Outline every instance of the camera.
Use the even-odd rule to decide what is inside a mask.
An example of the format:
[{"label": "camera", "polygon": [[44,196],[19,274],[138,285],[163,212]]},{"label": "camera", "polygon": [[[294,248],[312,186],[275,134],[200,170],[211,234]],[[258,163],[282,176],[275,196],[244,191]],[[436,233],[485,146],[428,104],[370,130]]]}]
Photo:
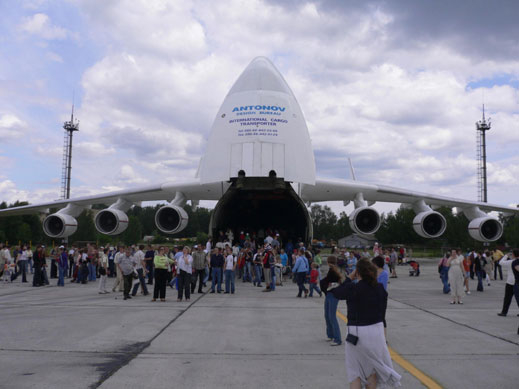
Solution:
[{"label": "camera", "polygon": [[348,334],[346,338],[346,342],[350,343],[354,345],[356,345],[357,344],[359,339],[358,336],[352,334]]}]

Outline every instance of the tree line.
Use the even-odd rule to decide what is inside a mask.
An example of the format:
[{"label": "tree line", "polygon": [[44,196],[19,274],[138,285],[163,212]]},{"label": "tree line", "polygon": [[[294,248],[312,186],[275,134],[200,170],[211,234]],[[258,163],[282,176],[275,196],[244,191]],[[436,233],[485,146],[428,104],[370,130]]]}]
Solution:
[{"label": "tree line", "polygon": [[[127,212],[129,219],[129,226],[122,234],[115,236],[103,235],[96,230],[93,219],[95,208],[104,209],[103,205],[84,212],[77,218],[78,230],[68,238],[68,242],[97,242],[104,245],[119,243],[131,244],[142,241],[145,236],[153,236],[153,243],[163,243],[172,238],[191,238],[196,237],[198,241],[206,241],[212,209],[200,207],[194,210],[189,205],[184,207],[189,217],[189,223],[183,231],[172,236],[159,231],[155,224],[155,213],[162,205],[144,207],[133,207]],[[461,213],[454,214],[450,208],[442,208],[438,210],[447,220],[447,229],[440,238],[434,239],[422,238],[413,231],[412,222],[415,215],[412,209],[401,207],[397,211],[382,215],[381,227],[374,237],[384,245],[399,244],[434,247],[455,246],[465,248],[471,247],[476,248],[482,247],[482,243],[474,241],[468,234],[468,219]],[[15,244],[19,242],[28,242],[50,244],[60,242],[45,235],[42,228],[42,221],[37,214],[0,218],[0,241]],[[313,223],[313,234],[315,239],[326,241],[334,241],[352,234],[347,214],[343,212],[337,215],[326,205],[315,204],[311,206],[310,213]],[[519,217],[501,217],[504,227],[503,237],[496,244],[519,247]],[[9,205],[2,201],[0,209],[29,204],[25,202],[17,202]]]}]

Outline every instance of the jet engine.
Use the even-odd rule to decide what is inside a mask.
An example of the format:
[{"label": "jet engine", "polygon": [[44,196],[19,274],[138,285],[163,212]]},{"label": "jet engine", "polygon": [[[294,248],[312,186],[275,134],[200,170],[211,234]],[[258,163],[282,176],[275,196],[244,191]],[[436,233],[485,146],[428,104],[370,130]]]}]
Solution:
[{"label": "jet engine", "polygon": [[158,229],[162,232],[172,234],[177,233],[183,230],[187,226],[188,222],[188,216],[186,212],[182,207],[175,205],[170,204],[162,207],[156,212],[155,217],[155,223]]},{"label": "jet engine", "polygon": [[120,210],[116,209],[112,209],[108,208],[100,211],[96,216],[94,221],[96,229],[101,233],[108,235],[117,235],[123,232],[127,229],[128,225],[128,217],[126,213]]},{"label": "jet engine", "polygon": [[374,234],[379,228],[381,223],[380,215],[375,209],[368,206],[364,206],[357,208],[350,214],[349,219],[349,224],[353,231],[359,234],[366,235]]},{"label": "jet engine", "polygon": [[77,229],[78,224],[76,219],[69,215],[62,213],[56,213],[48,216],[44,219],[43,223],[43,227],[45,234],[52,238],[62,238],[67,237],[73,234]]},{"label": "jet engine", "polygon": [[435,211],[430,210],[418,213],[415,217],[413,221],[413,227],[416,233],[420,236],[426,238],[436,238],[440,236],[445,232],[446,226],[446,221],[443,215]]},{"label": "jet engine", "polygon": [[502,236],[503,232],[503,227],[501,223],[496,219],[492,217],[487,216],[485,217],[481,217],[471,220],[468,227],[468,231],[471,237],[476,240],[483,242],[492,242],[498,240]]}]

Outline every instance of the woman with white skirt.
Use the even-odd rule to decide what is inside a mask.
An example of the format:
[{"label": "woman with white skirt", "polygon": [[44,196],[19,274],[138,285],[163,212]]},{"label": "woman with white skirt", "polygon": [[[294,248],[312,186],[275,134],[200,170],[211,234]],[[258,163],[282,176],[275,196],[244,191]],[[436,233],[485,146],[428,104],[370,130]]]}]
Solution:
[{"label": "woman with white skirt", "polygon": [[463,256],[455,250],[452,250],[451,255],[448,261],[449,270],[448,271],[448,280],[450,285],[451,291],[451,295],[452,299],[450,304],[463,304],[462,297],[464,294],[464,275],[463,260]]},{"label": "woman with white skirt", "polygon": [[[384,333],[383,321],[387,304],[387,293],[382,285],[377,282],[377,269],[369,260],[359,260],[356,269],[346,280],[343,284],[331,291],[338,300],[346,300],[347,305],[348,333],[346,340],[346,369],[351,389],[360,389],[363,385],[367,388],[386,388],[401,387],[400,381],[401,377],[393,368]],[[354,280],[359,280],[355,284]]]}]

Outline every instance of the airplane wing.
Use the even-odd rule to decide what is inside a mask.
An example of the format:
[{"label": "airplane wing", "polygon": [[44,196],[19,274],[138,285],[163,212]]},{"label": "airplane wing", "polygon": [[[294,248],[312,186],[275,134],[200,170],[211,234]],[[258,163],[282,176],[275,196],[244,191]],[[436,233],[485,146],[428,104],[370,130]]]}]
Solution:
[{"label": "airplane wing", "polygon": [[481,241],[495,241],[502,235],[503,226],[496,218],[489,216],[486,212],[497,211],[509,216],[519,214],[519,208],[508,207],[499,205],[460,199],[425,193],[412,191],[405,189],[346,180],[321,180],[317,179],[314,185],[301,184],[301,197],[306,203],[326,201],[344,201],[345,205],[352,200],[356,209],[350,215],[350,225],[354,231],[360,234],[369,235],[378,230],[381,221],[378,212],[370,206],[377,202],[390,202],[406,204],[415,210],[416,216],[413,222],[413,227],[420,236],[428,238],[434,238],[439,236],[445,231],[446,225],[445,217],[432,209],[436,207],[443,206],[451,208],[455,207],[462,211],[470,221],[469,228],[469,234],[475,239]]},{"label": "airplane wing", "polygon": [[5,216],[23,215],[36,212],[47,213],[49,209],[61,209],[67,207],[70,203],[83,209],[95,204],[112,204],[122,200],[132,204],[138,204],[143,201],[172,201],[178,193],[182,193],[186,200],[218,200],[223,194],[226,188],[223,183],[200,184],[199,182],[190,182],[186,183],[167,183],[155,186],[142,187],[129,190],[124,190],[109,192],[97,195],[74,198],[65,200],[61,200],[0,210],[0,217]]},{"label": "airplane wing", "polygon": [[315,186],[302,184],[301,194],[304,201],[310,202],[333,201],[354,201],[358,193],[362,193],[365,200],[369,202],[387,202],[411,204],[423,199],[428,205],[435,206],[440,206],[464,208],[477,207],[484,211],[495,211],[507,214],[519,213],[519,208],[507,207],[500,205],[486,203],[459,199],[436,195],[399,188],[387,186],[364,183],[358,181],[342,180],[327,180],[317,179]]},{"label": "airplane wing", "polygon": [[218,200],[228,188],[228,183],[220,182],[201,184],[197,181],[186,183],[167,183],[156,186],[143,187],[130,190],[121,190],[98,195],[75,198],[0,210],[0,217],[27,214],[38,212],[44,214],[50,213],[50,209],[59,209],[56,213],[46,216],[43,222],[44,233],[53,238],[63,238],[72,235],[77,229],[78,224],[76,219],[85,209],[89,209],[93,204],[105,204],[110,206],[98,212],[95,216],[94,222],[97,230],[103,234],[112,235],[118,235],[128,228],[129,219],[126,213],[133,205],[139,205],[143,201],[156,201],[165,200],[170,203],[162,207],[156,212],[155,221],[157,228],[166,233],[175,233],[184,229],[188,222],[188,216],[183,207],[188,199],[196,206],[200,200]]}]

